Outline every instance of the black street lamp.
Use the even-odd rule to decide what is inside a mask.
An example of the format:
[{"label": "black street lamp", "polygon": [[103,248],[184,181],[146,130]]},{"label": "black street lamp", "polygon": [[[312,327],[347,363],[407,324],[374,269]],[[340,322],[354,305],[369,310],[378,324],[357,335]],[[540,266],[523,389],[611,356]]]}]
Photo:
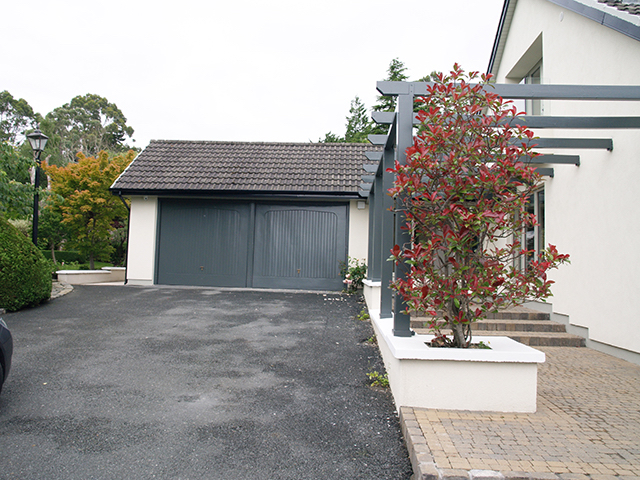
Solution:
[{"label": "black street lamp", "polygon": [[46,145],[48,137],[42,133],[38,127],[34,132],[26,135],[29,141],[35,157],[36,163],[34,187],[33,225],[32,232],[32,241],[37,247],[38,231],[38,218],[39,196],[40,170],[41,161],[40,156]]}]

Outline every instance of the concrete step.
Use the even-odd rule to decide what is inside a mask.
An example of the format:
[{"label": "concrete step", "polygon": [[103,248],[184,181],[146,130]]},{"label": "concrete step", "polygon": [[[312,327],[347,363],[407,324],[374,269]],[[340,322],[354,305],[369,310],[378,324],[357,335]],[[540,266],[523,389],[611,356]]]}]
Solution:
[{"label": "concrete step", "polygon": [[[526,332],[504,331],[474,331],[474,337],[506,336],[523,344],[531,346],[547,346],[570,347],[585,347],[585,338],[564,332]],[[421,334],[427,334],[431,333],[428,329],[422,328],[415,328],[416,333]],[[442,333],[450,335],[450,331],[443,330]]]},{"label": "concrete step", "polygon": [[[475,322],[472,326],[472,331],[490,331],[513,332],[566,332],[566,327],[562,324],[548,320],[535,320],[531,321],[515,320],[500,320],[488,319]],[[419,317],[411,320],[411,328],[424,328],[428,319]]]},{"label": "concrete step", "polygon": [[[505,311],[489,314],[487,319],[476,322],[472,325],[473,336],[506,336],[526,345],[535,346],[562,346],[585,347],[585,338],[567,333],[565,325],[560,323],[551,321],[549,314],[540,312],[523,307],[516,307]],[[411,315],[411,328],[417,332],[426,334],[431,333],[426,326],[431,318],[415,315]],[[450,331],[444,330],[441,332],[450,335]]]}]

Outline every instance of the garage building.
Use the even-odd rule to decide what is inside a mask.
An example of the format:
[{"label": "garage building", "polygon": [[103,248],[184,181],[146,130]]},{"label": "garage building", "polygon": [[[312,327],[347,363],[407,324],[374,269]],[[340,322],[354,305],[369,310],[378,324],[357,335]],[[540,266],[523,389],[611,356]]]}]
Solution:
[{"label": "garage building", "polygon": [[359,193],[365,151],[372,151],[372,145],[340,143],[264,143],[185,141],[152,141],[113,184],[110,191],[131,201],[126,281],[130,284],[156,284],[327,290],[341,290],[343,286],[340,266],[350,257],[366,260],[368,236],[368,206]]}]

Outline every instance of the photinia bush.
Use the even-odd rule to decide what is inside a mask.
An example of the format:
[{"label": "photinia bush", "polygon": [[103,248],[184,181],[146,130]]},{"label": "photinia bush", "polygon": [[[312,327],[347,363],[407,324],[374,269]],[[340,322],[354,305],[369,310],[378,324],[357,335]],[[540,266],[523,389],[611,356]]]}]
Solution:
[{"label": "photinia bush", "polygon": [[[553,244],[538,252],[526,251],[520,241],[525,228],[536,224],[536,218],[526,210],[527,199],[540,184],[540,177],[525,160],[536,156],[529,145],[534,133],[522,126],[510,126],[507,121],[518,114],[517,109],[493,92],[489,83],[490,76],[473,72],[467,74],[456,64],[449,75],[437,74],[425,97],[419,99],[423,108],[418,114],[420,126],[412,147],[407,150],[406,165],[397,164],[389,172],[395,174],[394,186],[389,192],[396,199],[395,210],[403,213],[412,236],[411,244],[393,247],[392,260],[407,264],[407,277],[398,279],[391,285],[408,305],[408,309],[423,313],[432,318],[431,327],[440,345],[465,348],[471,343],[471,323],[485,317],[487,313],[535,299],[544,299],[551,295],[550,287],[553,282],[547,278],[547,271],[568,260],[568,255],[560,254]],[[452,330],[453,338],[448,338],[440,332],[445,328]],[[525,267],[521,268],[519,258],[529,256]]]}]

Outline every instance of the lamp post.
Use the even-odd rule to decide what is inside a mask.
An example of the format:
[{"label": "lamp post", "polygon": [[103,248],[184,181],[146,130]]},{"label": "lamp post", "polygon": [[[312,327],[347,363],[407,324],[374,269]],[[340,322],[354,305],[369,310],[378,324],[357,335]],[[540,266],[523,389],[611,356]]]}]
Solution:
[{"label": "lamp post", "polygon": [[37,246],[38,232],[38,218],[39,196],[40,170],[41,161],[40,156],[46,145],[48,137],[42,133],[38,127],[35,131],[25,136],[29,139],[29,141],[35,157],[36,163],[35,171],[34,192],[33,220],[32,237],[33,244]]}]

